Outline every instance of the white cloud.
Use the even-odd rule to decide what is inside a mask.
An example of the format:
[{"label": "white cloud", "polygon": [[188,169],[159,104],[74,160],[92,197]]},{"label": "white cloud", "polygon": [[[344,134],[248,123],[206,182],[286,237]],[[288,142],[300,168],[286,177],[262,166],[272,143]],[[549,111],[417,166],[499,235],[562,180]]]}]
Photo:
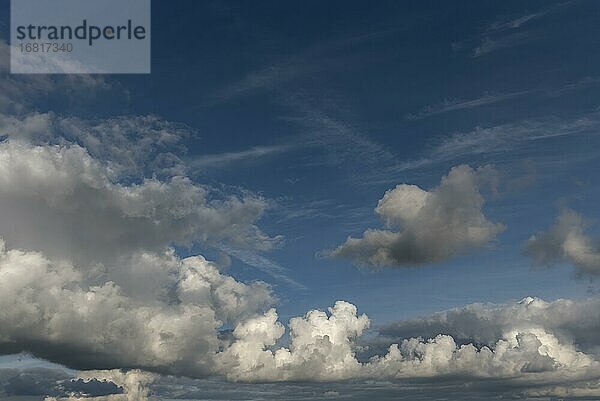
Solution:
[{"label": "white cloud", "polygon": [[236,162],[250,161],[265,157],[271,156],[283,153],[289,151],[296,146],[289,144],[286,145],[256,146],[249,149],[235,152],[229,152],[218,154],[213,154],[203,155],[192,158],[189,164],[191,168],[197,168],[201,170],[221,167],[229,165]]},{"label": "white cloud", "polygon": [[[40,253],[6,249],[2,244],[0,252],[0,332],[0,342],[5,352],[26,350],[36,355],[80,369],[139,368],[148,371],[197,377],[218,374],[234,381],[334,381],[350,379],[403,380],[442,380],[459,378],[464,381],[503,380],[514,388],[524,388],[560,386],[565,380],[582,381],[600,380],[599,365],[592,351],[597,344],[598,298],[584,302],[560,301],[549,303],[531,297],[518,304],[492,308],[476,305],[407,324],[421,327],[418,332],[425,334],[434,333],[427,341],[417,336],[400,338],[383,354],[364,362],[357,359],[358,341],[370,324],[370,319],[349,302],[339,301],[326,313],[315,309],[289,321],[289,346],[278,346],[285,333],[285,326],[279,322],[275,309],[268,309],[274,300],[268,288],[263,283],[243,284],[219,272],[216,266],[198,256],[181,260],[171,254],[142,256],[143,265],[165,265],[165,277],[173,276],[172,300],[145,299],[130,291],[128,280],[107,281],[100,285],[89,285],[86,274],[68,263],[51,262]],[[87,372],[82,377],[105,378],[125,387],[125,394],[108,396],[107,400],[129,400],[144,396],[150,376],[114,372]],[[219,335],[225,321],[231,322],[234,329],[231,337]],[[395,333],[403,336],[401,323]],[[478,344],[465,343],[465,337]]]},{"label": "white cloud", "polygon": [[548,302],[538,298],[528,297],[519,302],[499,305],[478,303],[437,313],[427,317],[399,321],[379,329],[380,336],[378,341],[383,344],[400,341],[401,339],[413,337],[433,337],[440,333],[451,335],[461,344],[470,342],[491,346],[507,333],[529,328],[551,332],[563,342],[577,344],[578,349],[593,354],[599,354],[600,348],[597,333],[600,329],[600,298],[594,298],[578,301],[564,299]]},{"label": "white cloud", "polygon": [[0,115],[0,135],[38,145],[58,144],[63,145],[79,144],[94,158],[102,161],[109,166],[112,174],[116,176],[137,179],[145,177],[171,177],[175,175],[186,175],[186,166],[182,159],[187,151],[182,142],[194,133],[193,129],[185,125],[166,121],[152,115],[140,116],[121,116],[96,121],[70,117],[63,117],[51,112],[46,113],[32,113],[22,116]]},{"label": "white cloud", "polygon": [[559,10],[569,3],[559,3],[539,10],[534,13],[527,13],[522,15],[502,18],[495,21],[484,28],[481,37],[480,43],[473,51],[472,57],[478,57],[503,48],[509,48],[522,45],[539,39],[543,35],[529,31],[523,31],[522,28]]},{"label": "white cloud", "polygon": [[115,182],[112,169],[88,155],[86,150],[77,145],[34,146],[22,141],[8,140],[0,142],[0,226],[8,228],[2,234],[9,245],[42,251],[52,258],[74,258],[79,262],[118,262],[119,256],[138,250],[160,251],[166,246],[173,244],[185,245],[200,241],[209,243],[224,241],[236,246],[264,250],[272,249],[280,240],[279,236],[272,238],[261,232],[254,224],[268,206],[267,200],[250,194],[220,197],[209,188],[194,183],[186,177],[176,176],[164,181],[152,178],[137,184],[120,184]]},{"label": "white cloud", "polygon": [[360,365],[354,356],[351,342],[355,337],[360,336],[370,323],[366,315],[357,316],[356,306],[339,300],[330,310],[330,315],[316,310],[308,312],[304,317],[291,318],[290,323],[290,348],[280,348],[273,352],[267,348],[273,346],[286,330],[277,320],[277,315],[274,309],[267,311],[264,315],[239,324],[233,332],[235,340],[217,359],[223,373],[231,380],[254,381],[315,380],[319,381],[344,379],[358,376]]},{"label": "white cloud", "polygon": [[550,330],[532,324],[504,331],[490,346],[458,345],[452,336],[440,334],[428,340],[417,337],[406,339],[399,344],[392,344],[386,355],[376,356],[365,362],[359,362],[355,355],[355,341],[369,325],[369,319],[364,315],[357,315],[356,306],[339,300],[327,313],[315,310],[309,312],[303,317],[290,319],[290,348],[272,348],[284,333],[284,326],[278,322],[276,313],[272,308],[262,316],[240,323],[234,330],[234,342],[216,359],[229,380],[244,381],[334,381],[350,379],[426,379],[461,378],[465,380],[503,379],[515,381],[515,385],[525,387],[534,383],[559,383],[567,378],[582,380],[599,377],[597,370],[600,365],[592,356],[579,351],[574,343],[561,340]]},{"label": "white cloud", "polygon": [[284,282],[294,288],[301,290],[306,290],[306,287],[289,276],[289,271],[285,267],[270,259],[253,251],[235,248],[222,244],[217,247],[228,255],[232,256],[250,266],[254,267],[271,276],[280,282]]},{"label": "white cloud", "polygon": [[[244,284],[220,273],[215,265],[200,257],[192,257],[181,260],[172,255],[144,255],[145,261],[166,266],[162,279],[171,278],[172,300],[145,299],[132,292],[127,280],[120,280],[124,285],[108,280],[96,285],[89,285],[90,278],[71,264],[52,262],[40,253],[6,249],[4,243],[0,243],[0,308],[3,312],[0,316],[0,343],[4,352],[14,353],[25,351],[46,359],[80,369],[97,369],[113,367],[128,368],[138,367],[159,372],[202,376],[214,371],[213,358],[223,344],[217,332],[225,322],[237,323],[262,311],[274,302],[269,287],[263,283]],[[120,266],[120,274],[127,274],[128,266]]]},{"label": "white cloud", "polygon": [[600,274],[600,248],[598,241],[585,234],[585,228],[591,224],[583,216],[569,209],[564,209],[557,218],[555,225],[546,231],[535,234],[528,239],[525,249],[525,253],[530,256],[535,264],[542,265],[549,265],[561,262],[572,263],[578,273],[589,274]]},{"label": "white cloud", "polygon": [[[489,169],[474,170],[468,166],[462,165],[452,169],[447,176],[443,177],[439,186],[428,192],[414,185],[401,184],[385,193],[375,210],[389,230],[368,229],[361,238],[348,238],[346,242],[329,253],[333,257],[349,258],[357,264],[375,267],[388,266],[408,266],[441,261],[472,248],[484,246],[505,228],[502,224],[490,222],[483,213],[484,200],[479,190],[479,184],[489,173]],[[398,227],[398,231],[390,229]]]},{"label": "white cloud", "polygon": [[446,100],[442,103],[426,106],[419,113],[412,115],[408,115],[407,117],[414,120],[454,111],[474,108],[505,101],[510,100],[538,92],[537,90],[523,90],[509,93],[491,94],[486,94],[478,98],[467,100],[458,99]]}]

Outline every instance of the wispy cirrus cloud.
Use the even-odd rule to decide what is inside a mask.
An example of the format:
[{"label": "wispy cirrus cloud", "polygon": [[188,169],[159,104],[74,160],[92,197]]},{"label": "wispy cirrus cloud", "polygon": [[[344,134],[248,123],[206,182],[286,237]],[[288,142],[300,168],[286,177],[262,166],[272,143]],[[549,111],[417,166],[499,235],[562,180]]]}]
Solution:
[{"label": "wispy cirrus cloud", "polygon": [[467,110],[513,100],[530,96],[547,97],[552,98],[564,94],[588,89],[600,84],[600,77],[592,76],[586,76],[576,81],[567,83],[553,88],[534,88],[502,93],[486,93],[479,97],[468,99],[462,99],[458,98],[452,99],[446,99],[440,103],[436,103],[424,106],[419,112],[406,115],[407,120],[418,120],[442,114],[456,111]]},{"label": "wispy cirrus cloud", "polygon": [[445,100],[440,103],[426,106],[419,112],[415,114],[410,114],[406,117],[411,120],[421,119],[427,117],[454,111],[468,109],[515,99],[527,95],[538,92],[538,90],[523,90],[509,93],[491,94],[486,94],[478,98],[466,100],[459,99],[449,100]]},{"label": "wispy cirrus cloud", "polygon": [[570,2],[553,4],[534,13],[527,13],[517,16],[511,16],[498,19],[492,22],[483,28],[479,42],[472,52],[472,57],[480,57],[491,53],[501,49],[514,47],[536,41],[544,36],[541,31],[531,29],[527,30],[522,29],[532,23],[549,15],[568,5]]},{"label": "wispy cirrus cloud", "polygon": [[224,167],[234,163],[249,161],[256,161],[271,156],[277,155],[294,149],[296,145],[291,143],[278,145],[257,146],[247,149],[238,151],[204,155],[193,157],[189,159],[188,164],[189,168],[194,169],[208,169]]},{"label": "wispy cirrus cloud", "polygon": [[384,29],[336,38],[317,43],[287,57],[280,58],[262,67],[248,73],[240,79],[224,86],[215,93],[209,104],[216,104],[226,102],[238,98],[251,95],[263,91],[270,91],[280,89],[291,82],[320,72],[342,67],[346,64],[348,57],[348,50],[360,51],[359,47],[363,44],[383,38],[393,33],[396,29]]},{"label": "wispy cirrus cloud", "polygon": [[[417,171],[437,166],[485,157],[486,162],[501,165],[525,158],[543,163],[562,163],[563,167],[568,164],[600,157],[600,153],[592,148],[587,152],[570,152],[570,147],[593,134],[600,128],[600,112],[594,111],[566,118],[555,117],[525,120],[486,127],[476,127],[472,130],[442,136],[431,141],[423,152],[421,157],[392,164],[382,165],[378,171],[373,172],[370,183],[391,182],[399,173]],[[569,146],[553,147],[551,141],[566,140],[570,137],[574,138]],[[555,159],[557,154],[561,155],[560,159]]]},{"label": "wispy cirrus cloud", "polygon": [[396,162],[396,157],[388,148],[370,138],[354,125],[334,116],[324,108],[317,105],[315,101],[301,94],[294,94],[285,97],[284,100],[296,117],[287,119],[303,128],[302,143],[308,147],[319,147],[325,149],[327,153],[327,159],[322,161],[323,164],[330,164],[339,166],[344,165],[356,168],[353,174],[360,177],[363,167],[372,167]]},{"label": "wispy cirrus cloud", "polygon": [[257,268],[260,271],[272,277],[278,281],[284,283],[297,290],[307,290],[307,287],[290,277],[288,269],[274,261],[258,253],[251,250],[236,248],[226,245],[217,245],[218,249],[227,254],[234,257],[247,265]]}]

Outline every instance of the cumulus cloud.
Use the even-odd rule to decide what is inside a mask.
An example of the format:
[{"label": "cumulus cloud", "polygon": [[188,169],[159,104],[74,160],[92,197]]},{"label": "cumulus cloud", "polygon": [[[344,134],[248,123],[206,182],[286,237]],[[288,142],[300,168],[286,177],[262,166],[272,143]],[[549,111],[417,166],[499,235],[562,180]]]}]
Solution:
[{"label": "cumulus cloud", "polygon": [[354,356],[351,340],[362,334],[370,323],[366,315],[357,316],[357,308],[352,304],[339,300],[329,311],[329,316],[324,312],[316,310],[310,311],[303,317],[291,318],[290,323],[290,348],[280,348],[273,352],[267,348],[275,345],[285,332],[284,326],[278,322],[275,310],[271,309],[262,316],[251,319],[238,325],[233,332],[235,340],[218,358],[221,369],[229,379],[247,381],[320,380],[330,380],[343,379],[357,376],[360,365]]},{"label": "cumulus cloud", "polygon": [[[570,301],[547,302],[530,298],[517,305],[494,308],[467,306],[465,312],[438,316],[422,323],[421,334],[437,333],[427,340],[417,336],[405,338],[391,345],[385,353],[364,361],[357,359],[358,339],[370,325],[367,315],[359,315],[356,306],[340,300],[326,312],[314,310],[289,321],[289,346],[275,348],[285,335],[285,326],[279,321],[275,308],[263,312],[274,301],[267,287],[263,283],[243,284],[219,272],[216,266],[200,257],[193,257],[181,260],[172,254],[147,256],[162,260],[163,264],[176,266],[170,274],[175,276],[171,301],[141,300],[127,293],[115,282],[106,282],[102,285],[86,285],[86,275],[68,263],[54,263],[39,253],[6,249],[3,244],[0,254],[0,308],[3,312],[0,327],[0,348],[5,352],[28,351],[40,357],[81,369],[142,368],[147,371],[198,377],[219,373],[234,381],[334,381],[350,379],[414,379],[462,377],[466,380],[501,379],[518,381],[515,385],[524,386],[534,383],[557,385],[564,379],[585,380],[596,377],[599,366],[593,354],[582,351],[597,345],[596,337],[576,336],[574,328],[597,320],[598,300],[581,303]],[[225,322],[230,322],[234,329],[231,337],[218,335]],[[123,395],[111,395],[107,400],[129,400],[133,390],[125,390]],[[122,382],[94,372],[85,377],[105,378],[120,386]],[[587,330],[591,334],[598,330],[588,324]],[[472,332],[452,332],[457,330],[471,328]],[[139,385],[138,397],[147,387]]]},{"label": "cumulus cloud", "polygon": [[600,342],[596,336],[600,328],[600,298],[593,298],[577,301],[564,299],[548,302],[538,298],[528,297],[518,302],[505,304],[485,304],[477,303],[437,313],[427,317],[405,320],[390,324],[379,329],[380,341],[389,343],[412,337],[433,337],[440,333],[451,335],[461,344],[472,343],[491,346],[506,333],[528,328],[549,331],[563,342],[577,344],[578,348],[588,353],[598,354],[600,350]]},{"label": "cumulus cloud", "polygon": [[138,179],[146,177],[169,177],[186,174],[186,166],[182,159],[187,151],[182,142],[195,132],[192,128],[183,124],[166,121],[154,115],[135,115],[121,116],[98,120],[88,120],[75,117],[64,117],[52,112],[41,113],[35,112],[20,116],[0,115],[0,135],[15,139],[26,140],[32,144],[41,145],[55,144],[64,145],[77,144],[84,148],[94,158],[102,161],[109,166],[112,174],[121,178]]},{"label": "cumulus cloud", "polygon": [[[249,382],[369,380],[461,380],[465,381],[502,380],[517,388],[550,389],[567,381],[592,382],[600,379],[598,362],[593,351],[597,345],[598,299],[577,302],[564,300],[552,302],[528,298],[517,304],[493,306],[473,305],[420,320],[399,323],[380,332],[388,340],[393,332],[398,336],[385,352],[365,360],[358,359],[359,340],[370,325],[370,320],[351,303],[339,301],[326,312],[315,310],[289,320],[289,345],[279,346],[286,332],[274,308],[266,309],[273,300],[264,284],[242,284],[220,273],[214,265],[199,257],[180,260],[173,256],[179,274],[174,291],[175,302],[142,302],[124,294],[117,284],[109,281],[102,286],[85,286],[82,274],[66,263],[54,264],[38,253],[2,249],[0,261],[0,308],[5,312],[0,327],[0,348],[9,352],[28,350],[36,355],[82,369],[141,368],[148,371],[197,377],[216,374],[225,376],[228,380]],[[152,376],[137,382],[132,375],[129,388],[122,384],[125,379],[93,371],[84,377],[109,380],[126,389],[122,395],[110,395],[106,400],[129,400],[147,393],[146,385]],[[234,328],[231,336],[219,336],[219,328],[228,320]]]},{"label": "cumulus cloud", "polygon": [[[94,121],[37,112],[0,114],[0,311],[0,354],[24,352],[77,369],[90,370],[133,369],[197,377],[215,374],[215,355],[229,343],[221,331],[262,313],[276,302],[270,286],[262,282],[242,283],[221,272],[218,266],[199,256],[180,259],[171,246],[190,246],[195,244],[224,245],[243,250],[264,251],[278,246],[282,237],[269,237],[255,225],[269,205],[267,200],[249,192],[226,193],[195,182],[185,175],[183,139],[192,131],[188,127],[163,121],[156,116],[127,116]],[[140,399],[138,393],[127,390],[123,398],[116,395],[108,399]]]},{"label": "cumulus cloud", "polygon": [[121,184],[113,180],[111,169],[90,156],[84,148],[73,144],[67,146],[55,145],[35,146],[22,141],[7,140],[0,143],[0,226],[5,227],[4,237],[9,244],[17,244],[22,248],[40,250],[52,258],[67,258],[73,256],[79,261],[115,261],[118,256],[138,250],[159,251],[171,244],[187,245],[198,241],[211,242],[226,241],[236,246],[262,250],[271,249],[280,241],[280,237],[268,237],[255,224],[269,204],[263,198],[247,193],[240,196],[229,195],[220,198],[208,188],[194,183],[185,176],[176,176],[164,181],[151,178],[136,184]]},{"label": "cumulus cloud", "polygon": [[213,371],[212,358],[221,345],[217,330],[226,322],[234,323],[262,311],[274,301],[269,289],[264,283],[243,284],[221,274],[215,265],[200,257],[193,257],[181,260],[172,255],[153,256],[162,258],[165,265],[173,267],[169,273],[173,276],[172,301],[140,300],[129,295],[115,282],[107,281],[100,285],[86,285],[86,276],[69,263],[53,263],[40,253],[6,249],[3,242],[0,246],[0,308],[3,312],[0,316],[0,349],[5,353],[29,352],[45,359],[80,369],[97,369],[142,367],[149,370],[194,376],[206,375]]},{"label": "cumulus cloud", "polygon": [[490,345],[459,344],[451,335],[439,334],[427,340],[420,337],[409,338],[391,345],[386,354],[375,356],[366,362],[360,362],[356,356],[356,340],[370,324],[366,315],[358,315],[355,305],[339,300],[327,313],[315,310],[309,312],[303,317],[290,319],[290,347],[272,348],[285,332],[283,325],[278,322],[276,313],[272,308],[262,316],[250,319],[237,325],[234,331],[234,342],[216,357],[228,379],[239,381],[332,381],[358,378],[387,380],[391,379],[462,378],[466,380],[501,379],[523,381],[522,386],[537,382],[546,383],[556,383],[566,378],[582,380],[600,376],[596,371],[600,365],[592,356],[579,351],[573,342],[561,340],[550,330],[533,324],[510,328],[495,338]]},{"label": "cumulus cloud", "polygon": [[[48,400],[140,401],[148,398],[155,374],[200,377],[218,375],[232,381],[252,382],[426,379],[504,380],[525,388],[534,385],[537,392],[558,393],[567,380],[589,383],[599,380],[594,322],[597,305],[532,307],[520,318],[490,311],[490,327],[470,333],[452,332],[440,323],[387,343],[385,351],[364,360],[357,356],[371,321],[350,302],[338,301],[327,311],[313,310],[290,320],[288,333],[273,307],[277,300],[266,282],[239,282],[199,255],[181,259],[171,247],[201,243],[212,245],[280,276],[284,269],[255,253],[277,247],[282,237],[266,235],[257,225],[270,202],[247,191],[229,195],[193,181],[186,174],[184,141],[191,128],[149,116],[125,116],[94,121],[27,110],[35,98],[32,92],[51,93],[63,83],[42,76],[0,80],[0,114],[0,130],[0,285],[0,354],[25,353],[81,370],[69,385],[61,375]],[[406,183],[387,192],[375,210],[386,226],[383,230],[367,230],[361,239],[350,238],[331,254],[371,266],[403,266],[441,261],[472,248],[487,245],[504,227],[489,221],[483,213],[484,200],[479,189],[489,170],[460,166],[452,169],[439,186],[428,191]],[[82,77],[79,85],[83,88],[101,84]],[[340,394],[329,389],[318,394],[334,397]],[[336,125],[319,117],[319,125]],[[1,79],[8,70],[0,64]],[[0,55],[8,49],[0,42]],[[527,305],[547,305],[537,300]]]},{"label": "cumulus cloud", "polygon": [[600,247],[597,240],[585,234],[585,230],[591,224],[583,216],[569,209],[564,209],[557,218],[555,223],[549,230],[532,235],[526,243],[525,252],[537,265],[550,265],[562,262],[572,263],[578,273],[595,275],[600,273]]},{"label": "cumulus cloud", "polygon": [[374,211],[383,221],[387,229],[369,229],[365,231],[362,238],[349,237],[344,244],[329,252],[330,256],[350,259],[360,265],[375,267],[390,266],[409,266],[442,261],[469,249],[484,246],[505,228],[502,224],[489,221],[483,213],[484,199],[479,190],[479,185],[489,174],[489,169],[483,168],[475,170],[464,164],[450,170],[449,174],[443,177],[439,186],[428,191],[414,185],[402,184],[391,190],[387,191]]}]

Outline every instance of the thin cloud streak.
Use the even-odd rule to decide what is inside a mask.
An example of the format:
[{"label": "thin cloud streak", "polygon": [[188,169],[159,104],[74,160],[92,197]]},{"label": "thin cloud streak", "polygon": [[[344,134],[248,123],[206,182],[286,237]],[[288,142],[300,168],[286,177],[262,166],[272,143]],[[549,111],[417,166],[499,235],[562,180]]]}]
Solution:
[{"label": "thin cloud streak", "polygon": [[293,149],[296,145],[290,144],[263,146],[256,146],[249,149],[233,152],[227,152],[216,154],[203,155],[195,157],[189,160],[189,167],[193,169],[200,168],[216,168],[223,167],[232,163],[237,162],[262,159],[262,158],[279,154],[284,153]]},{"label": "thin cloud streak", "polygon": [[239,80],[225,86],[216,93],[209,104],[218,104],[257,93],[264,90],[275,90],[286,84],[306,76],[323,71],[342,67],[346,62],[347,52],[343,53],[338,56],[332,55],[343,50],[386,37],[393,33],[396,29],[388,29],[320,42],[308,47],[299,53],[276,61],[262,68],[252,71]]},{"label": "thin cloud streak", "polygon": [[273,261],[255,252],[248,250],[237,249],[220,243],[217,247],[218,249],[248,265],[257,268],[262,272],[269,275],[275,279],[288,285],[297,290],[304,291],[308,289],[307,287],[288,276],[288,269]]},{"label": "thin cloud streak", "polygon": [[434,104],[424,106],[419,112],[407,115],[405,119],[412,120],[418,120],[437,115],[455,111],[466,110],[488,105],[516,99],[532,95],[554,97],[567,93],[587,89],[596,85],[600,84],[600,77],[591,77],[587,76],[577,81],[565,84],[557,88],[549,89],[536,88],[532,89],[527,89],[513,92],[493,94],[485,94],[481,97],[470,99],[453,99]]},{"label": "thin cloud streak", "polygon": [[[570,136],[590,134],[600,129],[600,111],[595,111],[567,119],[550,118],[534,120],[524,120],[519,122],[503,124],[484,128],[479,126],[470,131],[453,134],[439,139],[423,152],[422,157],[393,164],[384,164],[364,182],[369,185],[394,182],[397,178],[398,174],[417,171],[449,163],[461,162],[467,159],[471,160],[475,157],[485,157],[486,163],[503,164],[511,164],[516,160],[528,159],[549,165],[557,163],[567,164],[590,160],[600,157],[600,152],[592,149],[584,154],[571,154],[567,148],[557,147],[547,147],[544,142]],[[558,151],[561,155],[559,159],[554,156]]]},{"label": "thin cloud streak", "polygon": [[302,142],[307,146],[315,146],[324,148],[330,151],[328,163],[336,165],[365,166],[375,166],[381,163],[396,163],[396,157],[385,147],[369,138],[352,125],[333,117],[325,111],[313,105],[311,101],[305,97],[297,95],[292,95],[284,98],[284,102],[300,117],[289,120],[302,126],[308,131]]},{"label": "thin cloud streak", "polygon": [[544,36],[540,31],[520,31],[522,27],[551,14],[572,2],[566,2],[553,5],[534,13],[525,14],[517,17],[500,19],[493,22],[485,27],[482,32],[480,42],[473,51],[471,57],[476,58],[491,53],[497,50],[518,46],[535,41]]},{"label": "thin cloud streak", "polygon": [[407,119],[412,120],[416,120],[431,116],[459,110],[469,109],[509,100],[538,92],[540,90],[524,90],[515,92],[495,95],[485,95],[481,97],[469,100],[446,100],[441,103],[424,107],[419,113],[407,115]]}]

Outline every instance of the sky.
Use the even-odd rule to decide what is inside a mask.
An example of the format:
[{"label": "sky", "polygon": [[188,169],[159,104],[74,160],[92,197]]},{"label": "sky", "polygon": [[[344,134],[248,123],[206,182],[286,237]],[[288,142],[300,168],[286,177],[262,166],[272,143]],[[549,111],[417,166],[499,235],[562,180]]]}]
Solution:
[{"label": "sky", "polygon": [[9,1],[0,0],[0,331],[0,396],[14,400],[327,399],[365,399],[406,399],[597,399],[600,395],[600,308],[600,229],[597,223],[600,180],[600,4],[593,1],[385,1],[221,2],[182,0],[152,2],[152,73],[143,75],[13,75],[8,72]]}]

